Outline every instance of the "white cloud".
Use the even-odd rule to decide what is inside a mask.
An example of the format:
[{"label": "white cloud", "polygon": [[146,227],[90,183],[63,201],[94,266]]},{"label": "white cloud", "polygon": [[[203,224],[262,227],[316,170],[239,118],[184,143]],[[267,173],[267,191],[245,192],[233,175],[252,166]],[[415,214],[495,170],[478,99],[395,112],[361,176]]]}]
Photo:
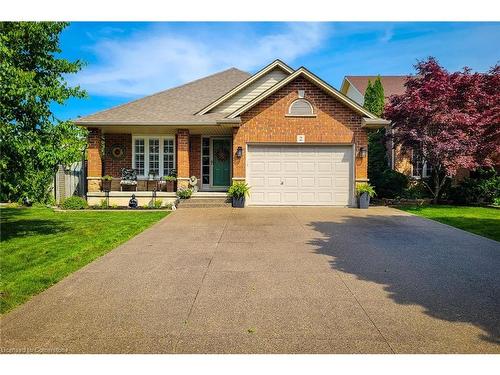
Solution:
[{"label": "white cloud", "polygon": [[329,32],[325,24],[312,23],[284,24],[280,29],[264,34],[257,34],[248,29],[240,30],[232,26],[228,26],[227,32],[220,32],[191,33],[156,28],[132,36],[127,39],[107,39],[99,41],[90,48],[96,56],[97,63],[88,66],[74,78],[74,82],[88,90],[90,94],[129,97],[153,93],[233,66],[243,70],[255,70],[277,58],[290,62],[319,48]]}]

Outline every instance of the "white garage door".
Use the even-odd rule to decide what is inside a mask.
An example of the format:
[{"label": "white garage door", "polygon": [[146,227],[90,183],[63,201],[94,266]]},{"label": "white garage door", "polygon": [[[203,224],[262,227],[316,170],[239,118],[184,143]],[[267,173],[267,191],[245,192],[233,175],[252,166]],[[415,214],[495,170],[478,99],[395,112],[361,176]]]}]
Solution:
[{"label": "white garage door", "polygon": [[317,146],[293,145],[289,146],[249,145],[247,160],[247,181],[251,187],[248,205],[350,205],[352,197],[352,146]]}]

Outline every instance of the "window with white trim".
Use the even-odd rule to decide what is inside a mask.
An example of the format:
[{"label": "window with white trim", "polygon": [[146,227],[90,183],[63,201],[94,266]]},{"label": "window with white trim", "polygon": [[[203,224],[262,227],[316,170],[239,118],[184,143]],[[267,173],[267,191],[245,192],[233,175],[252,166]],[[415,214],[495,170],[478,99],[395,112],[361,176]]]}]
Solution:
[{"label": "window with white trim", "polygon": [[426,178],[431,176],[432,172],[432,168],[425,160],[420,157],[418,153],[414,152],[412,152],[412,176],[418,178]]},{"label": "window with white trim", "polygon": [[164,139],[163,142],[163,176],[165,176],[169,175],[171,171],[175,169],[175,165],[174,152],[175,149],[174,144],[174,139]]},{"label": "window with white trim", "polygon": [[133,164],[133,168],[136,169],[138,175],[144,175],[145,166],[144,162],[145,158],[144,139],[136,139],[134,143],[134,151]]},{"label": "window with white trim", "polygon": [[305,99],[298,99],[291,103],[291,104],[288,111],[288,115],[291,116],[313,116],[314,114],[313,107],[310,102]]},{"label": "window with white trim", "polygon": [[172,136],[167,137],[151,136],[133,136],[133,144],[132,167],[137,171],[137,175],[141,177],[148,177],[151,173],[158,177],[169,175],[172,169],[175,169],[175,138]]}]

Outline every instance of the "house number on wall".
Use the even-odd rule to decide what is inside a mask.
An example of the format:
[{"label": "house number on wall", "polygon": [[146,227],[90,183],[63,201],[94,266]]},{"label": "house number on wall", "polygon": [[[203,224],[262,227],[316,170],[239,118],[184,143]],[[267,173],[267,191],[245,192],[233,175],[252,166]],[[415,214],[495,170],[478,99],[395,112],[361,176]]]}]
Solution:
[{"label": "house number on wall", "polygon": [[305,135],[297,135],[297,143],[304,143],[305,141]]}]

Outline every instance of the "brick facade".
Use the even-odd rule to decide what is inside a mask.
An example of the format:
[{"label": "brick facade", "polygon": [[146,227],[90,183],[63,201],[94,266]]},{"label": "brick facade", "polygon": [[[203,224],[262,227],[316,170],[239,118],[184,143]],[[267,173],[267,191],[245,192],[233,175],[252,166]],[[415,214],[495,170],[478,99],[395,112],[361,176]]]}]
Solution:
[{"label": "brick facade", "polygon": [[191,135],[190,138],[189,166],[190,168],[190,176],[196,176],[201,183],[201,135]]},{"label": "brick facade", "polygon": [[[104,167],[103,174],[118,178],[121,177],[121,168],[132,168],[132,134],[105,134],[105,154]],[[123,158],[117,158],[113,157],[112,152],[112,148],[116,145],[123,147],[124,153]]]},{"label": "brick facade", "polygon": [[[233,156],[239,146],[245,150],[246,143],[254,142],[295,143],[297,135],[305,135],[305,143],[324,144],[355,144],[357,153],[360,147],[367,147],[367,131],[361,127],[361,116],[341,102],[332,97],[304,78],[299,77],[241,115],[241,127],[233,129]],[[298,98],[298,89],[305,90],[305,97],[314,107],[315,117],[286,117],[290,104]],[[355,177],[358,181],[367,179],[367,157],[362,158],[356,157],[355,166],[356,173]],[[241,159],[233,157],[233,178],[245,178],[245,152]]]}]

